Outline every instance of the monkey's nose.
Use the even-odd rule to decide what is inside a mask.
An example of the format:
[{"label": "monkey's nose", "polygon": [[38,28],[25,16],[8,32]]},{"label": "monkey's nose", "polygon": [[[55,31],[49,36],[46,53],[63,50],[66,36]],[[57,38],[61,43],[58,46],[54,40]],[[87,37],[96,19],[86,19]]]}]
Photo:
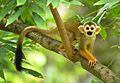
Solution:
[{"label": "monkey's nose", "polygon": [[90,31],[87,32],[88,35],[92,35],[92,32]]}]

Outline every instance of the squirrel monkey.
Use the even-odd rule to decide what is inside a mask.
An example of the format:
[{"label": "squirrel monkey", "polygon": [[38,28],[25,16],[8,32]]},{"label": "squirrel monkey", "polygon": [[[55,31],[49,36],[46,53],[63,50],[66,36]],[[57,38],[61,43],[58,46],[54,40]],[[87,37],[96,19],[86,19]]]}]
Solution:
[{"label": "squirrel monkey", "polygon": [[[91,67],[95,65],[96,63],[96,59],[91,52],[92,52],[95,39],[96,39],[96,33],[97,35],[100,31],[101,30],[99,26],[95,25],[97,24],[93,22],[87,22],[83,24],[79,23],[81,22],[75,21],[71,21],[64,23],[69,37],[69,39],[72,44],[72,41],[76,40],[75,39],[78,41],[79,45],[79,49],[80,55],[81,55],[89,61],[88,64]],[[22,50],[22,46],[23,40],[27,33],[28,34],[30,32],[35,32],[33,31],[37,32],[41,33],[41,32],[48,35],[50,34],[49,32],[45,30],[41,30],[37,28],[34,26],[30,26],[26,28],[25,28],[21,33],[18,40],[17,45],[16,54],[15,61],[16,69],[20,71],[21,70],[22,70],[21,64],[22,60],[22,54],[23,56]],[[64,46],[62,45],[61,44],[59,48],[58,48],[59,50],[63,49]]]},{"label": "squirrel monkey", "polygon": [[[22,70],[21,64],[23,55],[22,49],[22,45],[24,37],[30,32],[35,32],[33,31],[40,33],[42,33],[46,35],[51,37],[51,33],[52,35],[53,31],[55,32],[58,30],[56,29],[52,31],[44,30],[43,30],[36,28],[38,27],[32,26],[28,26],[30,27],[26,27],[21,33],[17,42],[16,52],[15,61],[15,65],[17,70],[20,71]],[[67,27],[71,28],[71,31],[73,27],[73,29],[77,26],[79,26],[79,22],[77,21],[71,21],[63,23],[65,24],[65,27],[69,26]],[[72,25],[72,23],[73,23],[73,24]],[[71,24],[71,25],[70,26],[70,24]],[[68,29],[67,28],[67,30],[68,30]]]},{"label": "squirrel monkey", "polygon": [[[80,55],[88,60],[88,65],[91,67],[95,65],[97,60],[96,59],[93,55],[92,52],[94,44],[96,37],[96,35],[100,32],[101,28],[100,27],[95,24],[97,23],[91,22],[85,22],[84,24],[80,24],[79,27],[75,27],[69,28],[70,27],[67,28],[66,26],[66,29],[69,33],[68,34],[70,42],[72,43],[73,40],[74,42],[75,38],[79,44],[79,49]],[[59,50],[64,51],[65,49],[64,50],[64,45],[61,45],[59,48]]]},{"label": "squirrel monkey", "polygon": [[79,48],[80,55],[87,59],[89,61],[88,64],[90,67],[94,66],[95,65],[97,60],[96,59],[91,52],[92,52],[94,44],[94,42],[96,38],[96,34],[98,34],[100,32],[101,28],[100,27],[95,24],[97,23],[91,22],[88,22],[84,23],[85,24],[79,26],[78,28],[80,32],[80,40],[79,45],[80,43]]}]

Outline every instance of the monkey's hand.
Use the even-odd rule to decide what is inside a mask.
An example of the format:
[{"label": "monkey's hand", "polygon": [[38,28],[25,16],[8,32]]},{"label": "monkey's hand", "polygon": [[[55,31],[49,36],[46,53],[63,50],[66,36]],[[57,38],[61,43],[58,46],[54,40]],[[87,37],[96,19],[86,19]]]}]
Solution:
[{"label": "monkey's hand", "polygon": [[91,68],[92,67],[96,64],[97,61],[95,57],[87,50],[80,50],[80,55],[81,55],[88,60],[88,64]]}]

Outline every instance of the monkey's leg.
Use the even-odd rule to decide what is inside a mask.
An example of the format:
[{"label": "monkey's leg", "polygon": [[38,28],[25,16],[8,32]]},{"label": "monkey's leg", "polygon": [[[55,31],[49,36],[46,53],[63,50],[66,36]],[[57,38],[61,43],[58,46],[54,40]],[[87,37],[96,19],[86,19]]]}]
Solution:
[{"label": "monkey's leg", "polygon": [[[71,46],[73,44],[71,44],[74,39],[74,34],[71,32],[67,32],[68,37],[69,37],[70,42]],[[63,51],[64,53],[65,49],[63,43],[58,47],[58,50]]]},{"label": "monkey's leg", "polygon": [[64,52],[65,50],[63,43],[58,47],[58,50]]},{"label": "monkey's leg", "polygon": [[87,50],[80,50],[80,54],[89,61],[88,64],[91,68],[92,67],[96,64],[96,58]]}]

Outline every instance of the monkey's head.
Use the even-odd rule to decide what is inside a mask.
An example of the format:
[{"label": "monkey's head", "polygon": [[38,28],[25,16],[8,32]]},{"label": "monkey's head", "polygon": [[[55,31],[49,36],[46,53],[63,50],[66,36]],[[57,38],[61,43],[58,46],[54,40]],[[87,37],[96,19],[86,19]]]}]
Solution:
[{"label": "monkey's head", "polygon": [[80,32],[81,33],[89,37],[92,37],[99,33],[101,29],[100,27],[95,24],[97,23],[91,22],[87,22],[83,24],[78,27],[78,28]]}]

